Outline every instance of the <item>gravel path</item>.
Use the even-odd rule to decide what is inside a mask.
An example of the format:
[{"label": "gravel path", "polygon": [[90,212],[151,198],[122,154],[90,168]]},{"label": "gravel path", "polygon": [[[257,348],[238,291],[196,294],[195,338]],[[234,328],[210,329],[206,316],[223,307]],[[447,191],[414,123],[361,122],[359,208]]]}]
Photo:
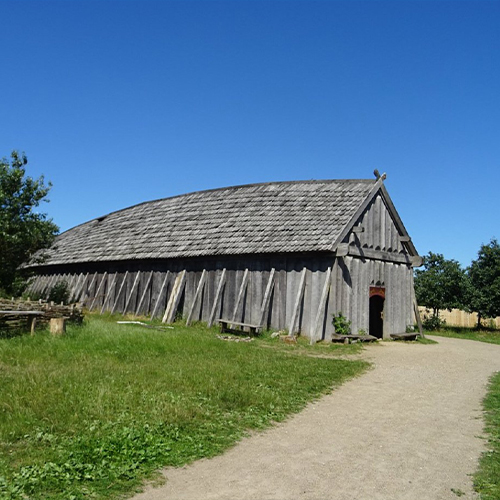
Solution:
[{"label": "gravel path", "polygon": [[185,468],[165,470],[166,484],[156,489],[150,488],[133,498],[137,500],[222,500],[311,499],[326,500],[433,500],[478,498],[473,492],[471,477],[484,446],[481,404],[490,375],[500,370],[500,346],[464,340],[435,337],[439,345],[389,343],[368,347],[362,356],[374,363],[374,368],[364,375],[345,384],[333,393],[310,405],[299,414],[263,433],[247,438],[221,456],[207,460],[201,460]]}]

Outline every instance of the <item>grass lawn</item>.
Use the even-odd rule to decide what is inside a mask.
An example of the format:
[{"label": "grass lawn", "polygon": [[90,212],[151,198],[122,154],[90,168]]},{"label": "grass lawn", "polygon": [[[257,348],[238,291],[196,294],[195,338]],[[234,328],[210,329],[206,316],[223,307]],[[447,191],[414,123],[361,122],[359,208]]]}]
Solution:
[{"label": "grass lawn", "polygon": [[500,344],[500,330],[480,330],[455,327],[446,327],[439,331],[425,332],[430,335],[435,335],[445,337],[461,338],[466,339],[479,341],[496,344]]},{"label": "grass lawn", "polygon": [[199,326],[185,327],[177,324],[174,330],[158,331],[131,325],[116,325],[116,319],[91,316],[82,327],[69,326],[66,337],[53,337],[43,332],[33,337],[28,335],[0,340],[0,499],[92,499],[111,498],[132,492],[146,478],[154,477],[154,471],[164,466],[179,466],[200,458],[212,456],[230,447],[250,430],[264,428],[303,408],[306,403],[366,369],[368,364],[362,361],[336,359],[336,355],[360,349],[356,346],[308,346],[305,342],[295,346],[282,345],[266,336],[248,343],[223,341],[216,338],[217,330]]}]

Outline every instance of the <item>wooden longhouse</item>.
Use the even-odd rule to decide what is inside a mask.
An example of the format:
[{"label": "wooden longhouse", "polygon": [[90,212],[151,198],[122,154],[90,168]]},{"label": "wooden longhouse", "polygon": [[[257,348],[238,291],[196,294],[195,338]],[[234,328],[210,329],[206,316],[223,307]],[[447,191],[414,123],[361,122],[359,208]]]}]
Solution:
[{"label": "wooden longhouse", "polygon": [[380,338],[403,332],[414,323],[413,267],[420,265],[420,258],[384,186],[384,175],[373,180],[339,180],[280,182],[239,186],[198,192],[139,204],[84,223],[61,234],[46,254],[44,264],[30,264],[35,273],[30,288],[32,293],[47,294],[56,283],[63,280],[68,283],[73,300],[79,301],[92,310],[145,315],[171,322],[182,315],[189,322],[200,320],[214,325],[220,318],[305,335],[312,341],[331,338],[333,332],[332,315],[340,312],[352,322],[352,333],[363,331]]}]

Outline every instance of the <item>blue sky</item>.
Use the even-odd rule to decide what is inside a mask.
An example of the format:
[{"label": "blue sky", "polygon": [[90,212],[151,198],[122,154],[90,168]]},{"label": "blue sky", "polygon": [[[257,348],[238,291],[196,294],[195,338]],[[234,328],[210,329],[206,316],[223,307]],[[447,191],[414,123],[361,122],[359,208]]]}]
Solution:
[{"label": "blue sky", "polygon": [[374,167],[388,174],[386,186],[420,254],[434,251],[467,265],[475,258],[480,245],[500,235],[500,1],[469,1],[214,1],[50,1],[0,0],[0,68],[0,158],[17,148],[28,155],[30,176],[43,175],[53,183],[49,204],[42,207],[63,230],[109,212],[144,201],[210,188],[266,181],[339,178],[372,178]]}]

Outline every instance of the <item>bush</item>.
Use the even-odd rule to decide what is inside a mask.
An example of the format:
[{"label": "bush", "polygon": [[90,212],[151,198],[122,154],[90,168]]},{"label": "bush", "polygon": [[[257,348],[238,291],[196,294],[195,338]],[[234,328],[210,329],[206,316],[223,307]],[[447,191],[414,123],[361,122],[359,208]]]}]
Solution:
[{"label": "bush", "polygon": [[69,292],[68,285],[66,281],[60,281],[54,285],[51,289],[49,293],[48,300],[57,303],[69,303]]},{"label": "bush", "polygon": [[432,315],[432,316],[425,317],[423,322],[422,324],[424,329],[430,331],[435,331],[439,330],[446,325],[446,321],[439,318],[439,316]]},{"label": "bush", "polygon": [[336,334],[347,335],[351,333],[351,321],[346,318],[340,311],[336,316],[334,313],[332,323],[334,326]]}]

